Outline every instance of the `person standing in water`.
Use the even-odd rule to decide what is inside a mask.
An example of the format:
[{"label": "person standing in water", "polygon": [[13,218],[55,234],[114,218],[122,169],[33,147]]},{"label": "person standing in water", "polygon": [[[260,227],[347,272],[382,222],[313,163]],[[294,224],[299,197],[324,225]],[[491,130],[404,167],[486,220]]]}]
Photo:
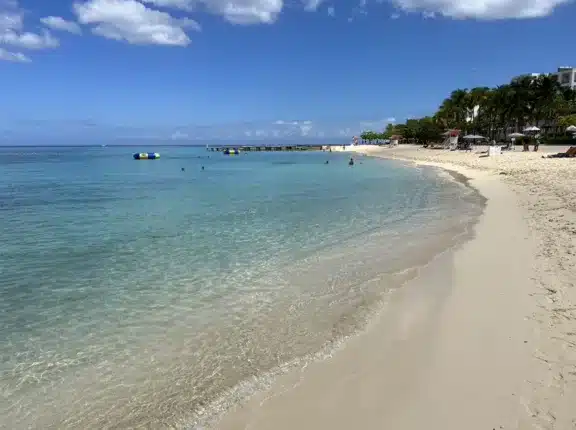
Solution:
[{"label": "person standing in water", "polygon": [[350,160],[348,164],[350,165],[348,166],[352,166],[354,165],[354,161],[353,158],[350,158]]}]

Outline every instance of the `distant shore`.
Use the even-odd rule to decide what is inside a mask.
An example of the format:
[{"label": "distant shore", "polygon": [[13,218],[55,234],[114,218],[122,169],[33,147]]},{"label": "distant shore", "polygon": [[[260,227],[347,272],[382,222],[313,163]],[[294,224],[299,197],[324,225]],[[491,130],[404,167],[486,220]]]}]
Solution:
[{"label": "distant shore", "polygon": [[541,159],[541,153],[508,153],[498,157],[483,157],[477,152],[469,153],[429,150],[413,146],[390,148],[359,146],[353,149],[358,154],[402,160],[444,168],[465,176],[489,202],[475,229],[474,238],[455,250],[444,253],[423,269],[418,277],[396,293],[382,316],[364,333],[354,338],[330,359],[280,379],[270,391],[257,395],[246,405],[226,415],[217,428],[224,430],[241,429],[342,429],[359,428],[455,430],[467,429],[573,429],[576,421],[576,293],[574,286],[576,278],[576,164],[571,159]]}]

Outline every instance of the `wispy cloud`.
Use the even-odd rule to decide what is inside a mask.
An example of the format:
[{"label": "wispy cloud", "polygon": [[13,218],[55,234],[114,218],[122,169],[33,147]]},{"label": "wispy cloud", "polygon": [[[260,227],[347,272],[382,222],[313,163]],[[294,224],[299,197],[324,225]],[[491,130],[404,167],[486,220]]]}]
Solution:
[{"label": "wispy cloud", "polygon": [[[46,30],[39,33],[35,33],[24,30],[24,14],[15,0],[5,0],[0,2],[0,45],[8,45],[20,49],[37,50],[55,48],[59,46],[59,41]],[[16,53],[3,49],[3,54],[1,60],[17,62],[28,62],[31,60],[24,54],[20,53]]]},{"label": "wispy cloud", "polygon": [[394,4],[405,11],[414,12],[421,12],[436,13],[447,17],[465,19],[465,18],[494,20],[495,19],[511,19],[534,18],[550,15],[558,6],[570,3],[572,0],[471,0],[467,1],[455,0],[392,0]]},{"label": "wispy cloud", "polygon": [[135,125],[117,125],[95,122],[90,119],[80,119],[65,121],[57,121],[10,118],[7,123],[13,136],[20,137],[40,136],[53,138],[62,137],[63,139],[89,135],[91,139],[134,139],[139,138],[187,141],[204,141],[226,139],[297,139],[332,138],[337,139],[350,138],[364,130],[372,130],[379,131],[384,129],[387,120],[364,121],[354,120],[290,120],[264,121],[206,125]]},{"label": "wispy cloud", "polygon": [[45,31],[41,34],[26,32],[20,33],[13,30],[8,30],[0,35],[0,43],[1,43],[24,49],[37,50],[55,48],[59,46],[59,41],[47,31]]},{"label": "wispy cloud", "polygon": [[321,4],[323,3],[323,0],[302,0],[304,5],[304,9],[307,11],[316,11]]},{"label": "wispy cloud", "polygon": [[75,34],[81,34],[82,31],[79,25],[75,22],[66,20],[61,17],[52,16],[48,16],[40,19],[41,22],[46,26],[55,30],[59,30],[64,31]]},{"label": "wispy cloud", "polygon": [[[58,16],[45,16],[35,23],[28,22],[24,25],[24,13],[17,0],[0,0],[0,43],[3,47],[0,60],[16,62],[29,62],[30,58],[22,51],[58,48],[61,42],[47,29],[82,34],[82,25],[87,26],[93,34],[107,38],[134,44],[144,44],[185,47],[191,43],[191,32],[200,30],[200,24],[189,17],[192,12],[197,16],[203,12],[218,16],[230,23],[246,25],[275,23],[286,4],[284,0],[71,0],[78,22]],[[575,0],[372,0],[356,0],[350,6],[348,22],[367,14],[370,7],[379,4],[388,4],[397,9],[389,17],[394,20],[400,18],[402,12],[420,13],[426,20],[440,16],[459,19],[479,19],[486,20],[536,18],[550,15],[561,6],[570,3]],[[314,12],[321,9],[328,16],[335,17],[336,8],[323,0],[298,0],[294,5],[302,11]],[[27,20],[32,19],[33,14],[26,14]],[[36,30],[39,23],[44,30]],[[347,13],[343,8],[339,15]],[[52,2],[45,2],[47,8]]]},{"label": "wispy cloud", "polygon": [[[283,0],[142,0],[145,2],[159,7],[179,9],[186,11],[194,10],[199,6],[210,13],[221,16],[228,22],[236,24],[254,24],[265,23],[270,24],[275,22],[284,5]],[[310,0],[312,2],[319,0]],[[311,3],[310,7],[314,6]]]},{"label": "wispy cloud", "polygon": [[20,52],[12,52],[0,47],[0,61],[4,61],[22,63],[27,63],[32,62],[30,58],[24,54]]},{"label": "wispy cloud", "polygon": [[362,130],[366,130],[367,129],[377,131],[383,129],[390,123],[394,123],[396,122],[396,118],[392,117],[388,117],[388,118],[376,120],[368,120],[362,121],[360,122],[360,126]]}]

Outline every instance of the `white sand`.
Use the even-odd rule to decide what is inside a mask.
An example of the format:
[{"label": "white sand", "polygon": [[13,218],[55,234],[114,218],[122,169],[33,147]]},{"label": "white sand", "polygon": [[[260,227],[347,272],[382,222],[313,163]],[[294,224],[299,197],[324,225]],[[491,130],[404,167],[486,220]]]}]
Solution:
[{"label": "white sand", "polygon": [[359,147],[359,150],[378,156],[400,158],[450,168],[466,175],[488,200],[486,210],[475,229],[476,237],[456,250],[445,253],[423,269],[417,279],[395,293],[383,313],[366,332],[352,339],[330,359],[280,378],[269,391],[255,396],[248,404],[228,414],[217,427],[221,429],[393,429],[483,430],[498,429],[576,429],[576,250],[576,217],[576,159],[541,160],[540,154],[518,152],[497,157],[481,158],[477,155],[406,147],[388,149]]}]

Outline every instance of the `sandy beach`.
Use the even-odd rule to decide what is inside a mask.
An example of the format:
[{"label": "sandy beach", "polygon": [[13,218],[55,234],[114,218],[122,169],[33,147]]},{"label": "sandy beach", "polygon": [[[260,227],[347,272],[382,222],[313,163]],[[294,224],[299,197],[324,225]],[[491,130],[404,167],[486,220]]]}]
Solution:
[{"label": "sandy beach", "polygon": [[474,230],[474,238],[453,250],[446,251],[420,270],[418,277],[394,293],[383,311],[363,333],[351,339],[328,360],[311,364],[303,370],[290,372],[277,380],[270,389],[255,396],[246,404],[227,414],[216,427],[223,430],[242,429],[260,430],[279,429],[435,429],[442,430],[483,429],[576,429],[576,264],[576,159],[541,159],[542,153],[513,152],[494,157],[483,157],[479,151],[468,153],[424,149],[412,146],[389,148],[362,146],[355,149],[360,154],[392,158],[441,167],[465,175],[487,200],[487,206]]}]

